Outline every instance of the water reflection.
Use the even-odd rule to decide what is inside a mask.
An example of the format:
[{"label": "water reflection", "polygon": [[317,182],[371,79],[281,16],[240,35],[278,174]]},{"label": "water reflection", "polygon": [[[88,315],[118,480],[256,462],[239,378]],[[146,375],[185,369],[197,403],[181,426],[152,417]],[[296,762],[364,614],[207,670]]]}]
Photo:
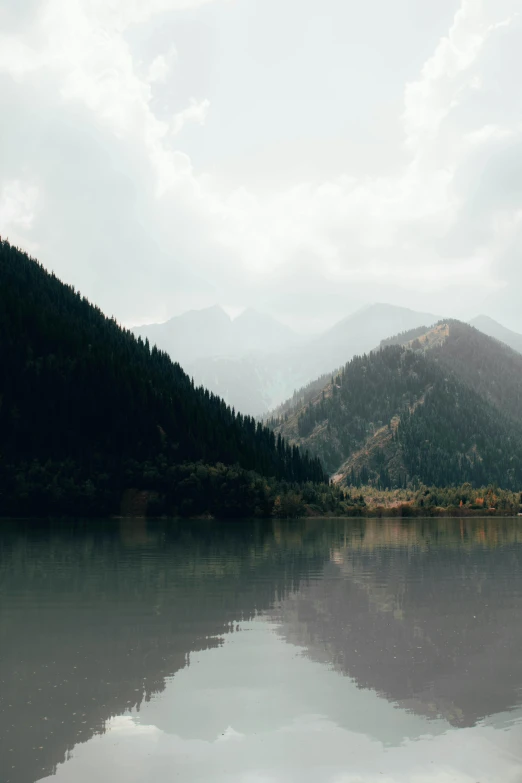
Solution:
[{"label": "water reflection", "polygon": [[[492,729],[505,729],[480,764],[491,763],[491,780],[522,780],[516,748],[522,737],[516,724],[522,699],[522,526],[516,520],[479,521],[305,521],[297,523],[148,523],[141,521],[25,526],[4,524],[0,537],[0,779],[9,783],[33,783],[55,773],[62,781],[114,780],[125,767],[127,780],[171,781],[173,763],[181,780],[383,780],[397,762],[406,781],[405,761],[377,761],[374,743],[400,750],[411,763],[424,763],[419,743],[426,733],[449,745],[471,734],[487,750]],[[327,764],[341,777],[317,777],[319,765]],[[320,734],[321,757],[307,758],[306,742],[312,755]],[[352,743],[352,759],[342,758],[342,750]],[[406,750],[405,737],[418,744]]]},{"label": "water reflection", "polygon": [[428,716],[442,716],[455,726],[471,726],[484,717],[516,707],[521,703],[522,657],[515,652],[522,649],[522,524],[514,522],[439,520],[409,524],[368,520],[362,533],[348,529],[341,545],[332,547],[322,578],[300,588],[279,605],[281,632],[287,640],[305,646],[311,658],[331,663],[341,672],[355,679],[361,688],[371,688],[402,706]]}]

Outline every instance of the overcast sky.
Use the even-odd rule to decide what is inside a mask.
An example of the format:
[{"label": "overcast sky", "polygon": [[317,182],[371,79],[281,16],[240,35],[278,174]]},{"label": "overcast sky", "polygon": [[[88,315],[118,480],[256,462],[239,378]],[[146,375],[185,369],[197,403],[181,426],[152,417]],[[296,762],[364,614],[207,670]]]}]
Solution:
[{"label": "overcast sky", "polygon": [[522,89],[522,14],[517,0],[205,0],[0,0],[0,234],[33,253],[49,268],[127,325],[162,320],[189,309],[220,303],[234,312],[253,304],[305,332],[326,325],[370,301],[384,301],[467,318],[483,311],[522,332]]}]

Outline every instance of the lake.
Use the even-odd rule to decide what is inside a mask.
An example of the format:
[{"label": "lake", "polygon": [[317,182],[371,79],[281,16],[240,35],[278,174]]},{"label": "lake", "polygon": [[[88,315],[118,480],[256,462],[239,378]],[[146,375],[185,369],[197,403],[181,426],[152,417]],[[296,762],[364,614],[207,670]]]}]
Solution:
[{"label": "lake", "polygon": [[237,521],[233,522],[121,520],[31,523],[3,521],[0,525],[0,780],[4,783],[114,783],[202,783],[513,783],[522,781],[522,520],[492,519]]}]

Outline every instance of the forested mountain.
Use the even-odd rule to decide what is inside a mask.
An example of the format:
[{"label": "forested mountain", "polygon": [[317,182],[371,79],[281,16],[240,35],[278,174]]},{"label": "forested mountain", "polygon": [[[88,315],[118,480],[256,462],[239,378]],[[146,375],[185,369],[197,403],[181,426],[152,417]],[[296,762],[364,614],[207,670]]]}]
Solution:
[{"label": "forested mountain", "polygon": [[484,315],[480,315],[471,320],[470,324],[478,329],[485,334],[499,340],[518,352],[522,354],[522,335],[509,329],[488,316]]},{"label": "forested mountain", "polygon": [[[124,330],[74,290],[47,272],[34,260],[5,241],[0,241],[0,430],[0,513],[70,510],[78,500],[83,511],[116,511],[123,491],[130,487],[151,489],[170,496],[170,509],[177,508],[178,484],[199,484],[187,467],[180,473],[176,466],[196,463],[233,465],[259,476],[292,482],[324,482],[324,474],[319,461],[278,440],[268,428],[230,409],[221,399],[203,388],[195,388],[187,374],[168,355]],[[224,494],[252,494],[253,478],[240,471],[224,476],[221,468],[217,473],[206,473],[201,486],[220,503]],[[255,484],[261,494],[266,481]],[[208,511],[203,499],[199,512]]]},{"label": "forested mountain", "polygon": [[441,486],[469,482],[476,486],[495,482],[507,488],[519,489],[522,485],[522,356],[469,326],[456,321],[444,321],[422,334],[407,332],[388,345],[350,361],[311,399],[288,408],[282,418],[269,420],[276,433],[320,456],[336,481],[354,484],[373,482],[382,488],[404,486],[414,481]]}]

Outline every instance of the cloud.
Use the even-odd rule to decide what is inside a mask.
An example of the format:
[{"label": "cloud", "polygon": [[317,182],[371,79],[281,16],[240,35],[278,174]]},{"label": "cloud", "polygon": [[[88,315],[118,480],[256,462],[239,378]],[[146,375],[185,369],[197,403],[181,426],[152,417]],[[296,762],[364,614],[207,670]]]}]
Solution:
[{"label": "cloud", "polygon": [[489,21],[488,10],[492,4],[475,0],[462,0],[461,6],[455,16],[453,24],[447,36],[441,39],[432,57],[428,59],[422,69],[420,78],[416,81],[406,85],[404,101],[405,107],[403,116],[406,136],[406,145],[415,151],[434,140],[444,120],[458,104],[467,89],[479,89],[481,81],[473,69],[488,38],[499,28],[509,26],[516,16],[512,15],[499,21]]},{"label": "cloud", "polygon": [[9,228],[10,226],[30,229],[34,218],[34,211],[38,196],[37,188],[26,184],[25,185],[18,180],[12,180],[5,183],[0,194],[0,223]]},{"label": "cloud", "polygon": [[[439,735],[430,732],[392,745],[373,740],[368,735],[344,727],[326,715],[314,715],[303,712],[303,700],[289,688],[287,695],[290,720],[273,719],[260,730],[239,734],[229,727],[213,740],[205,740],[198,734],[185,737],[139,721],[135,715],[118,716],[107,722],[104,733],[78,745],[69,759],[58,767],[54,776],[45,780],[74,780],[85,783],[95,775],[102,782],[113,780],[123,768],[130,783],[168,778],[174,768],[185,781],[213,779],[219,783],[231,781],[246,783],[291,783],[296,780],[310,783],[319,779],[328,783],[372,783],[378,780],[387,783],[474,783],[481,774],[510,783],[519,781],[522,768],[518,755],[513,752],[521,732],[515,728],[508,732],[482,724],[472,728],[447,731]],[[235,705],[237,720],[249,725],[248,706],[240,699]],[[168,690],[161,699],[173,698]],[[237,688],[231,685],[230,689],[235,696]]]},{"label": "cloud", "polygon": [[[170,84],[180,77],[181,56],[173,39],[144,64],[133,42],[134,31],[157,17],[194,10],[213,0],[42,0],[26,23],[6,27],[0,35],[0,88],[5,99],[2,168],[0,179],[2,233],[16,230],[18,242],[36,250],[43,261],[127,323],[167,317],[175,312],[221,300],[230,304],[275,307],[289,319],[312,307],[323,308],[325,320],[335,315],[326,298],[337,288],[336,306],[341,317],[348,295],[362,300],[382,298],[406,304],[416,295],[425,309],[438,310],[469,306],[522,279],[514,261],[519,251],[522,198],[508,164],[519,154],[520,124],[509,108],[512,92],[499,97],[498,81],[519,62],[521,29],[515,0],[463,0],[447,33],[428,56],[416,79],[405,85],[401,112],[406,163],[395,173],[380,177],[352,176],[349,171],[322,182],[295,182],[292,186],[259,192],[247,182],[230,193],[214,175],[196,171],[184,146],[194,126],[211,124],[210,99],[196,94],[185,103],[161,107],[155,93],[168,94]],[[274,297],[274,285],[285,285],[285,296]],[[507,46],[513,56],[503,64]]]},{"label": "cloud", "polygon": [[150,64],[147,70],[147,80],[149,84],[160,83],[165,83],[172,70],[173,64],[177,58],[177,52],[175,48],[171,47],[167,54],[160,54],[155,57]]},{"label": "cloud", "polygon": [[210,102],[206,99],[202,101],[198,102],[194,99],[192,99],[189,106],[177,114],[175,116],[171,128],[172,133],[176,134],[180,132],[187,123],[193,122],[202,125],[204,124],[210,107]]}]

